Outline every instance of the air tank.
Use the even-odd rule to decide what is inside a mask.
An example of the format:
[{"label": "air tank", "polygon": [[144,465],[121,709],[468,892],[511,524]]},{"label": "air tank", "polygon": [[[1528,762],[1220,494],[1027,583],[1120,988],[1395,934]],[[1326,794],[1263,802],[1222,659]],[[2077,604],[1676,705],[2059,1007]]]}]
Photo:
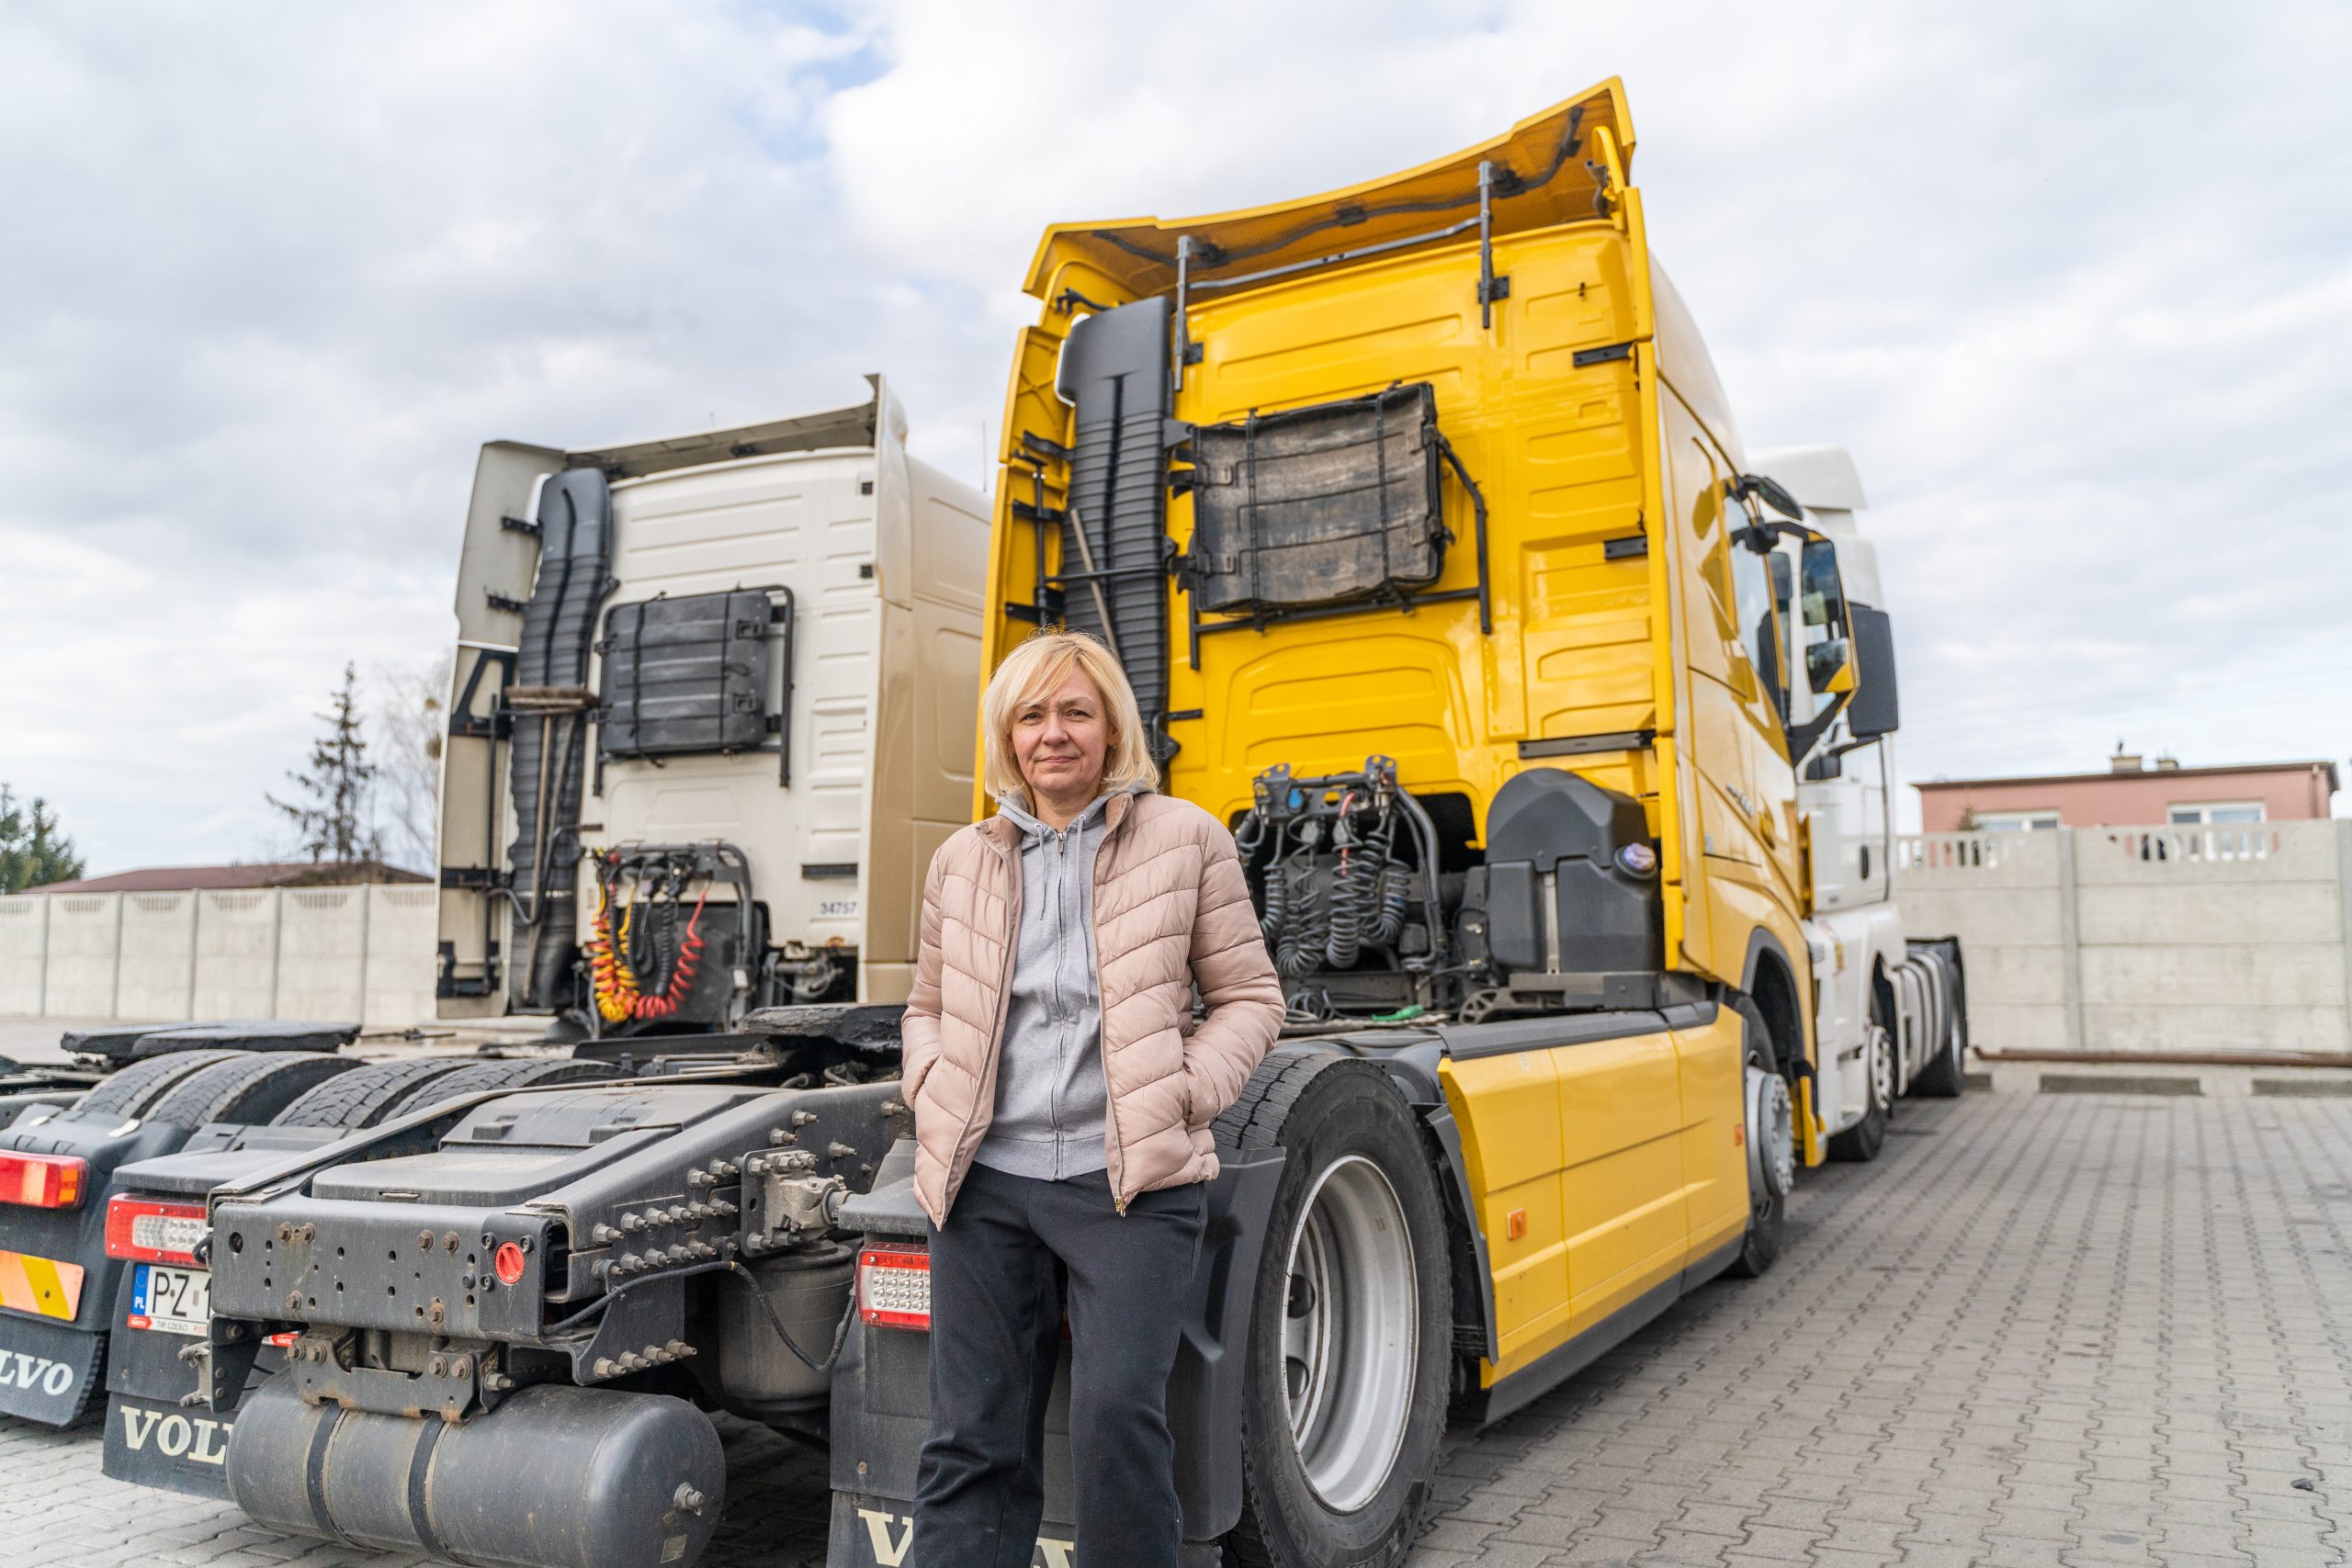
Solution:
[{"label": "air tank", "polygon": [[238,1412],[226,1459],[229,1490],[241,1509],[266,1527],[368,1546],[520,1568],[678,1568],[695,1562],[708,1541],[723,1505],[726,1467],[721,1443],[707,1418],[676,1398],[549,1384],[520,1390],[491,1412],[461,1423],[306,1404],[281,1378],[247,1400]]}]

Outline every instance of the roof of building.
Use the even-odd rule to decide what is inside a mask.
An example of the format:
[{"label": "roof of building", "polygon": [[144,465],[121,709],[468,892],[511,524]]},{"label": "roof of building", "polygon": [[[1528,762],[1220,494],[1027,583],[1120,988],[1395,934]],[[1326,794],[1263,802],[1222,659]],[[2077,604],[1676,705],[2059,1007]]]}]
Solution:
[{"label": "roof of building", "polygon": [[1924,792],[1979,786],[2032,784],[2110,783],[2121,780],[2148,780],[2244,774],[2255,773],[2324,771],[2331,792],[2338,787],[2337,767],[2332,760],[2299,761],[2215,765],[2155,767],[2120,772],[2109,769],[2093,772],[1993,776],[1961,779],[1939,779],[1917,783],[1913,786]]},{"label": "roof of building", "polygon": [[320,885],[339,885],[429,882],[427,875],[379,862],[350,863],[259,863],[194,866],[145,868],[42,886],[26,890],[46,893],[126,893],[238,889]]}]

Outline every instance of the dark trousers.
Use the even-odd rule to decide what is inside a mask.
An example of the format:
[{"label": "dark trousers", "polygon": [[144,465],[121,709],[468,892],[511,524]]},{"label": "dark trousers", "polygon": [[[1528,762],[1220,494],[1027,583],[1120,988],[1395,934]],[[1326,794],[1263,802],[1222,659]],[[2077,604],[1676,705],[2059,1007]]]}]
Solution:
[{"label": "dark trousers", "polygon": [[1075,1493],[1077,1568],[1177,1568],[1182,1529],[1164,1402],[1205,1218],[1206,1190],[1196,1184],[1140,1194],[1119,1215],[1103,1172],[1058,1181],[1012,1176],[976,1163],[967,1173],[944,1226],[931,1231],[930,1437],[922,1452],[909,1562],[922,1568],[1030,1568],[1044,1506],[1044,1422],[1058,1357],[1060,1314],[1056,1265],[1067,1276],[1072,1359],[1069,1425]]}]

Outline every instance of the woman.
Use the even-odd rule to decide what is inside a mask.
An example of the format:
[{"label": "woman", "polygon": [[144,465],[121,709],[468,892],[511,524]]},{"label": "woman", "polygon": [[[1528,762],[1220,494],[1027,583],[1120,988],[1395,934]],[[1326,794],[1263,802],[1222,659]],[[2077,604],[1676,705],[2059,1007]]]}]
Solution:
[{"label": "woman", "polygon": [[[1000,812],[953,835],[932,860],[924,893],[917,973],[904,1018],[904,1089],[919,1141],[914,1189],[931,1222],[931,1437],[922,1451],[910,1559],[927,1568],[1027,1568],[1043,1508],[1043,1421],[1059,1350],[1058,1275],[1066,1275],[1072,1351],[1070,1413],[1079,1568],[1176,1568],[1182,1527],[1163,1402],[1205,1216],[1204,1183],[1219,1169],[1209,1124],[1235,1099],[1277,1034],[1283,1003],[1230,834],[1198,807],[1159,795],[1132,689],[1105,648],[1083,634],[1044,633],[1019,647],[996,671],[982,699],[986,784]],[[1193,1021],[1194,988],[1208,1010]]]}]

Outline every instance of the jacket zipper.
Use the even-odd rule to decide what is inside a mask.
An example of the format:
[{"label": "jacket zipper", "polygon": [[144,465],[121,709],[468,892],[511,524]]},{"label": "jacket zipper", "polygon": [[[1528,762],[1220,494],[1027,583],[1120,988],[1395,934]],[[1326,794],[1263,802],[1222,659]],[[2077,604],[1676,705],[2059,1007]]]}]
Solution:
[{"label": "jacket zipper", "polygon": [[[974,1100],[957,1138],[956,1151],[960,1151],[977,1115],[984,1089],[992,1109],[993,1088],[991,1070],[1001,1044],[1010,1004],[1011,984],[1017,951],[1023,889],[1017,853],[1010,858],[1009,878],[1012,893],[1008,928],[997,1015],[981,1065],[980,1082],[976,1087]],[[950,1207],[970,1166],[967,1159],[963,1173],[956,1175],[954,1186],[943,1190],[942,1214]],[[1002,860],[1009,858],[991,838],[989,846]]]},{"label": "jacket zipper", "polygon": [[1125,1217],[1128,1198],[1122,1190],[1125,1177],[1124,1143],[1119,1138],[1110,1077],[1106,1034],[1102,1022],[1107,1011],[1103,1002],[1098,899],[1100,874],[1114,832],[1132,808],[1134,796],[1130,795],[1116,824],[1108,821],[1109,809],[1107,806],[1105,831],[1090,866],[1088,931],[1092,953],[1098,1011],[1098,1051],[1105,1093],[1105,1124],[1106,1165],[1112,1145],[1117,1145],[1119,1175],[1112,1183],[1115,1214]]}]

